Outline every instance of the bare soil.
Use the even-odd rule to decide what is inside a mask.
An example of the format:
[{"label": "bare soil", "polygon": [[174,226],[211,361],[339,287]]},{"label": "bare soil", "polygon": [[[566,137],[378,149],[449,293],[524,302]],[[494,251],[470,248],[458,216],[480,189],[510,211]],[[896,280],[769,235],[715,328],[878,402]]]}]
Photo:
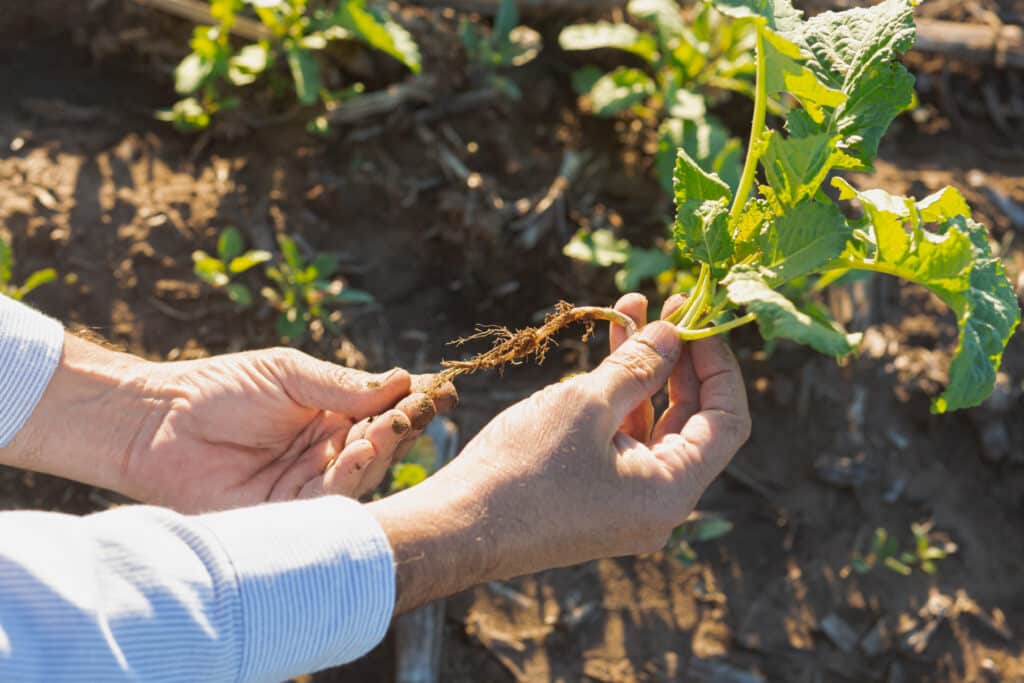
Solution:
[{"label": "bare soil", "polygon": [[[621,126],[584,118],[575,108],[563,59],[549,54],[518,75],[526,97],[416,126],[401,116],[387,118],[382,135],[363,136],[345,128],[333,142],[309,138],[298,121],[197,140],[176,133],[150,116],[173,98],[165,68],[189,27],[108,1],[94,14],[57,25],[26,8],[0,26],[0,192],[0,228],[14,238],[18,277],[51,264],[72,280],[39,290],[31,302],[72,325],[86,326],[138,355],[170,361],[275,344],[270,314],[240,313],[192,276],[190,253],[212,247],[222,226],[238,225],[256,246],[272,247],[274,232],[294,233],[319,250],[338,251],[350,283],[377,296],[378,306],[347,311],[344,338],[309,343],[308,352],[353,365],[431,369],[463,352],[444,345],[482,323],[519,327],[538,324],[560,298],[606,306],[617,296],[609,276],[563,258],[560,249],[577,224],[618,227],[636,243],[650,244],[663,236],[668,206]],[[927,401],[940,390],[956,327],[937,301],[919,289],[879,278],[829,302],[867,336],[863,354],[844,365],[786,345],[767,355],[755,331],[743,330],[732,338],[747,379],[754,419],[754,435],[700,505],[727,517],[736,528],[719,541],[696,545],[699,561],[688,568],[667,552],[641,558],[607,560],[476,588],[449,602],[443,681],[925,681],[929,682],[1024,681],[1024,402],[1024,342],[1018,333],[1006,355],[1001,403],[947,416],[930,416]],[[921,77],[922,109],[900,120],[884,143],[876,175],[853,178],[858,185],[920,194],[957,184],[989,227],[1014,281],[1024,270],[1024,225],[1012,223],[1012,206],[1024,207],[1024,158],[1019,117],[1004,131],[979,94],[986,88],[1011,103],[1021,76],[914,55],[909,60]],[[570,371],[591,367],[602,357],[608,334],[601,328],[588,344],[564,340],[544,365],[460,378],[462,402],[455,415],[467,439],[503,407]],[[934,574],[850,573],[850,558],[880,525],[910,546],[910,524],[927,519],[958,548]],[[114,495],[51,477],[0,469],[0,507],[90,512],[115,503]],[[544,197],[570,149],[593,155],[534,248],[524,251],[494,197],[508,204]],[[427,50],[427,72],[461,74],[454,30],[458,18],[420,11],[407,16]],[[393,642],[389,639],[362,662],[315,676],[318,681],[387,681],[393,678]],[[483,180],[469,185],[444,162],[440,144]],[[1021,8],[1008,3],[972,3],[1012,21]],[[139,52],[140,30],[165,49],[169,55]],[[937,16],[963,11],[957,4],[935,2]],[[465,85],[456,74],[441,86],[454,93]],[[872,631],[882,634],[867,652],[864,639]]]}]

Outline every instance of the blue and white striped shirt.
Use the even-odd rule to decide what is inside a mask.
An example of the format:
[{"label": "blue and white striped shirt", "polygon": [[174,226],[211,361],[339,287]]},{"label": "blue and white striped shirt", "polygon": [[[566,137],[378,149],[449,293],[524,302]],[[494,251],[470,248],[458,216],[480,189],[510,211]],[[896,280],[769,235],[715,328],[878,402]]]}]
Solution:
[{"label": "blue and white striped shirt", "polygon": [[[131,506],[82,517],[47,512],[17,511],[0,513],[0,681],[277,681],[361,657],[384,637],[395,603],[395,574],[392,550],[380,525],[357,501],[333,496],[188,517],[157,507]],[[0,295],[0,447],[11,440],[38,402],[60,357],[64,332],[58,323]]]}]

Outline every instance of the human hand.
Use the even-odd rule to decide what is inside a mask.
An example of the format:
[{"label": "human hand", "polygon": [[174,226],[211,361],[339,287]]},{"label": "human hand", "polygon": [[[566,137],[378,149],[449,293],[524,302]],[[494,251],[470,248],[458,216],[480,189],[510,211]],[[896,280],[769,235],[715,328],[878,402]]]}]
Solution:
[{"label": "human hand", "polygon": [[140,499],[187,511],[219,509],[269,501],[337,494],[360,497],[378,486],[391,464],[403,457],[437,412],[450,409],[457,400],[453,385],[447,383],[434,401],[421,391],[431,383],[432,376],[413,376],[399,368],[376,376],[321,361],[292,349],[278,348],[154,366],[148,384],[160,399],[123,458],[124,492]]},{"label": "human hand", "polygon": [[[594,371],[548,387],[501,413],[474,438],[454,461],[418,487],[371,505],[399,554],[399,611],[435,593],[458,590],[476,581],[513,576],[597,558],[651,552],[663,547],[674,528],[685,520],[703,492],[749,436],[750,422],[744,384],[736,360],[720,337],[682,344],[670,323],[655,322],[627,341],[621,332],[613,333],[614,352]],[[646,299],[630,294],[616,306],[642,324],[646,314]],[[464,585],[445,584],[428,564],[430,556],[454,557],[440,574],[460,577]],[[649,398],[668,383],[669,406],[655,423]],[[440,524],[448,531],[446,540],[428,536],[427,530]],[[445,500],[443,512],[436,512],[435,500]],[[678,299],[668,302],[668,311],[683,303]]]},{"label": "human hand", "polygon": [[11,444],[0,450],[0,463],[58,475],[115,490],[142,501],[165,505],[190,513],[330,493],[359,497],[377,486],[392,463],[402,458],[436,412],[450,409],[458,399],[450,383],[438,390],[434,401],[421,391],[434,382],[430,375],[413,376],[400,369],[379,376],[342,368],[289,349],[271,349],[175,363],[151,363],[130,355],[114,352],[68,334],[58,366],[40,402]]}]

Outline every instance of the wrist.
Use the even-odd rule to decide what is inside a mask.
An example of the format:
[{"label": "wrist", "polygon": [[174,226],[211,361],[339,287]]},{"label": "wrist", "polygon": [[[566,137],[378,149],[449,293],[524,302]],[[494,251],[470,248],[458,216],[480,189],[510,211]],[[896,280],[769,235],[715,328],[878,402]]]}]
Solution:
[{"label": "wrist", "polygon": [[132,443],[144,429],[147,421],[159,401],[148,400],[148,377],[152,364],[135,356],[110,350],[65,333],[64,345],[58,366],[31,416],[3,453],[4,464],[56,475],[119,491],[127,489],[123,478],[125,459]]},{"label": "wrist", "polygon": [[401,614],[433,600],[451,595],[496,577],[499,571],[492,537],[488,530],[486,509],[478,498],[444,485],[439,478],[435,477],[405,491],[369,504],[367,508],[384,530],[392,547],[396,566],[396,614]]}]

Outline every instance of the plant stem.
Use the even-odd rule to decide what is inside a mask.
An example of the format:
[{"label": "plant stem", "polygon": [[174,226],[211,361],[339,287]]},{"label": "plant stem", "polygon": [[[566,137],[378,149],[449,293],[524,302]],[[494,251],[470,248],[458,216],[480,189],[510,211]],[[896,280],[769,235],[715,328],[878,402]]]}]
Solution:
[{"label": "plant stem", "polygon": [[679,325],[683,329],[688,328],[693,324],[705,305],[709,294],[711,276],[709,264],[701,264],[701,272],[693,292],[687,304],[685,312],[680,320]]},{"label": "plant stem", "polygon": [[731,330],[747,324],[754,321],[756,317],[754,313],[749,313],[741,317],[713,327],[700,329],[685,329],[677,328],[680,339],[684,341],[693,341],[711,337]]},{"label": "plant stem", "polygon": [[753,186],[759,159],[759,144],[765,125],[767,104],[766,67],[764,40],[762,29],[758,26],[756,36],[756,76],[754,109],[750,137],[748,141],[748,149],[740,182],[730,212],[730,221],[734,222],[738,219]]}]

